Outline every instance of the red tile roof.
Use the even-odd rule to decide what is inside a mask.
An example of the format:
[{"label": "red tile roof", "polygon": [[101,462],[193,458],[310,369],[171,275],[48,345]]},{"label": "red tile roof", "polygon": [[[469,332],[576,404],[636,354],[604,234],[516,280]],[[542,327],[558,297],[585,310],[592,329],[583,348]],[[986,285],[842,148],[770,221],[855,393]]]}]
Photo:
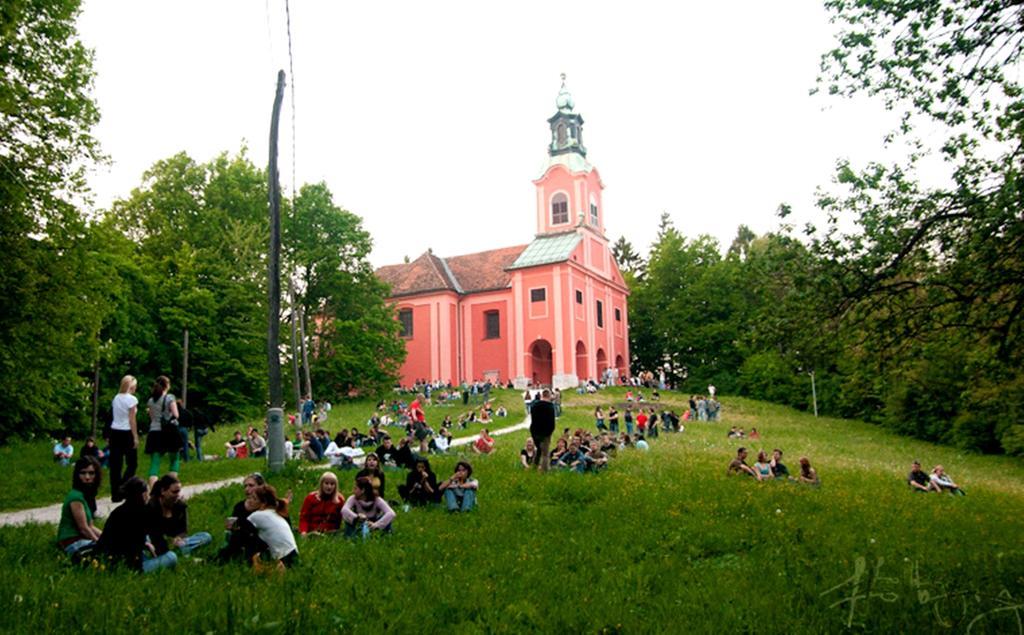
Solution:
[{"label": "red tile roof", "polygon": [[376,271],[377,277],[390,285],[392,297],[448,290],[460,293],[468,293],[505,288],[509,286],[510,276],[506,271],[527,246],[520,245],[442,259],[432,254],[429,250],[412,262],[381,267]]}]

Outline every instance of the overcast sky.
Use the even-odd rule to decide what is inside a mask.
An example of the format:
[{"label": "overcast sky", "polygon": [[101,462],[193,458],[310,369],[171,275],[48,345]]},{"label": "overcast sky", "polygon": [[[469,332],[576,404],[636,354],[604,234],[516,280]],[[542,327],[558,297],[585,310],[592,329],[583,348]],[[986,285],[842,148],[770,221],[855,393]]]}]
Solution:
[{"label": "overcast sky", "polygon": [[[280,171],[286,194],[291,191],[293,161],[299,183],[326,181],[339,205],[361,216],[374,239],[373,264],[382,265],[417,256],[430,246],[441,257],[528,242],[535,232],[534,180],[543,164],[562,71],[583,119],[588,158],[603,175],[606,228],[610,241],[625,235],[641,253],[648,249],[664,210],[687,237],[709,233],[727,246],[742,223],[760,233],[777,228],[776,208],[784,201],[794,206],[798,220],[813,218],[813,190],[829,183],[838,157],[863,161],[880,156],[881,139],[893,121],[877,104],[810,96],[821,54],[831,46],[834,32],[819,1],[701,3],[631,2],[315,2],[292,0],[291,13],[296,133],[296,156],[291,153],[291,93],[282,114]],[[153,163],[183,150],[199,162],[247,146],[250,160],[266,165],[269,122],[277,69],[288,71],[284,0],[148,1],[86,0],[79,25],[83,41],[95,50],[96,96],[103,117],[95,133],[113,162],[90,178],[98,209],[129,193]]]}]

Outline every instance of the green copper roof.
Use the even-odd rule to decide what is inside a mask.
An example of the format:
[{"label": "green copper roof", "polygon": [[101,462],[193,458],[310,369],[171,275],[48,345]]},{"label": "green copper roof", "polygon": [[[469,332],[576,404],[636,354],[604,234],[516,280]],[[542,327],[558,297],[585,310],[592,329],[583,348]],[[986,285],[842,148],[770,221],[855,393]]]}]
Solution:
[{"label": "green copper roof", "polygon": [[570,232],[562,234],[538,237],[531,242],[508,269],[515,269],[560,262],[568,260],[572,252],[582,239],[581,235],[575,232]]}]

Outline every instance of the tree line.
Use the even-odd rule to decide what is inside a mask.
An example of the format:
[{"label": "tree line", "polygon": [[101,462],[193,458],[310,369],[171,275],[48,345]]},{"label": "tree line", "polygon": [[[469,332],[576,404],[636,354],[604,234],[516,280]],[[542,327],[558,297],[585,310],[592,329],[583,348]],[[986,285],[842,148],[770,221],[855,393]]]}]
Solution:
[{"label": "tree line", "polygon": [[[872,420],[904,434],[986,452],[1024,453],[1024,348],[1021,343],[1024,294],[1024,88],[1019,81],[1024,5],[1017,2],[916,2],[912,0],[828,0],[824,4],[837,28],[835,47],[823,54],[816,92],[837,98],[867,95],[899,115],[897,128],[879,133],[883,144],[899,151],[900,159],[857,166],[840,159],[832,183],[817,194],[818,222],[757,237],[744,227],[723,257],[711,238],[684,239],[665,219],[647,261],[636,258],[631,246],[621,240],[615,252],[634,278],[631,319],[635,364],[652,367],[668,363],[685,390],[699,391],[711,381],[722,389],[806,408],[812,371],[824,412]],[[943,179],[922,179],[922,165],[939,166]],[[782,204],[778,214],[785,219],[791,210]]]},{"label": "tree line", "polygon": [[[201,164],[183,153],[158,161],[143,176],[139,186],[97,215],[86,214],[86,168],[105,160],[91,131],[100,114],[92,98],[92,54],[79,42],[74,24],[80,9],[78,0],[13,0],[5,5],[0,30],[0,110],[0,303],[0,390],[7,396],[0,417],[0,441],[16,436],[88,429],[93,415],[93,392],[98,382],[101,417],[123,374],[137,375],[143,393],[157,375],[169,375],[180,392],[186,328],[189,333],[188,405],[206,410],[217,421],[259,414],[268,399],[266,361],[268,206],[266,171],[249,161],[244,150]],[[391,385],[405,353],[386,296],[368,261],[372,241],[357,216],[337,206],[326,184],[305,185],[282,209],[283,275],[298,291],[297,305],[307,317],[312,382],[320,398],[337,398],[356,393],[377,393]],[[285,336],[281,356],[298,357]],[[281,320],[288,320],[292,309],[286,296]]]}]

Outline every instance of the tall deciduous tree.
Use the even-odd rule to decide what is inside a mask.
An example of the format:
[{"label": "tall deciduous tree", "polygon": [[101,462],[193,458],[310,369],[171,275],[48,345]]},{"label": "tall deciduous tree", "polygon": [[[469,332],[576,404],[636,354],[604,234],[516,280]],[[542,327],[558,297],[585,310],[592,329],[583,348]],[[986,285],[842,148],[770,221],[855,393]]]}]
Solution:
[{"label": "tall deciduous tree", "polygon": [[11,0],[0,5],[0,275],[0,389],[7,397],[0,416],[0,439],[13,434],[41,430],[55,430],[74,423],[75,403],[88,398],[89,386],[77,373],[92,366],[96,353],[96,335],[104,308],[96,302],[95,258],[74,200],[85,193],[83,171],[99,157],[98,145],[91,133],[99,113],[89,94],[92,78],[91,54],[79,41],[74,27],[80,4],[74,0]]},{"label": "tall deciduous tree", "polygon": [[398,337],[398,325],[391,307],[386,304],[387,289],[376,277],[368,260],[372,242],[359,217],[337,206],[327,185],[320,183],[302,187],[291,211],[284,220],[284,235],[288,263],[302,293],[301,301],[311,319],[308,336],[314,341],[314,355],[310,362],[314,385],[322,395],[344,398],[350,394],[378,394],[393,385],[405,355],[405,346]]}]

